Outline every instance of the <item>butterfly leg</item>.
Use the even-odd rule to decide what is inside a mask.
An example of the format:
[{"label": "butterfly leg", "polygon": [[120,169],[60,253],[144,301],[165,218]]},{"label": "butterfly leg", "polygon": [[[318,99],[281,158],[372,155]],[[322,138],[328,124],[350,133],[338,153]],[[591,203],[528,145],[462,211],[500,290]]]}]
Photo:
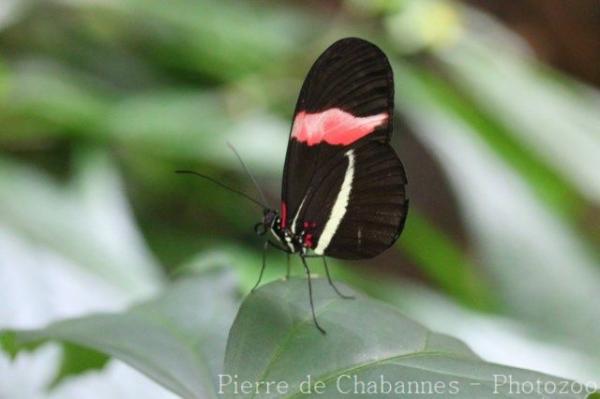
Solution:
[{"label": "butterfly leg", "polygon": [[317,328],[322,334],[326,334],[326,332],[319,324],[316,317],[314,307],[312,289],[311,275],[306,261],[304,257],[302,256],[301,255],[301,259],[305,269],[307,277],[309,292],[309,298],[312,315],[314,323]]},{"label": "butterfly leg", "polygon": [[325,255],[322,258],[324,263],[324,267],[326,272],[327,278],[330,285],[339,296],[344,299],[355,299],[355,297],[353,296],[342,294],[339,290],[335,285],[331,277],[328,266]]},{"label": "butterfly leg", "polygon": [[287,260],[287,270],[285,278],[287,281],[290,277],[290,253],[289,249],[287,249],[274,242],[269,240],[268,242],[270,246],[278,250],[286,253],[287,257],[286,262]]},{"label": "butterfly leg", "polygon": [[269,241],[265,241],[264,246],[263,244],[262,264],[258,280],[250,292],[254,292],[255,290],[259,285],[262,279],[264,271],[266,267],[266,256],[267,250],[269,246]]}]

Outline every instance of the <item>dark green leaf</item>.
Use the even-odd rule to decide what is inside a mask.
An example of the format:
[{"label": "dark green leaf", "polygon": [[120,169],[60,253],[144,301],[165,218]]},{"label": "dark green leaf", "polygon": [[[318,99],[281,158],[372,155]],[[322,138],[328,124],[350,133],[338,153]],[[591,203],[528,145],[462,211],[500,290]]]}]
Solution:
[{"label": "dark green leaf", "polygon": [[[219,388],[231,397],[274,398],[305,397],[299,392],[310,376],[312,385],[321,380],[324,385],[324,393],[305,396],[333,398],[349,396],[348,391],[354,391],[354,378],[365,383],[365,390],[374,380],[375,390],[369,397],[398,397],[399,391],[404,391],[403,397],[430,397],[493,398],[501,396],[547,398],[556,397],[583,398],[586,394],[553,395],[546,392],[529,395],[509,394],[510,385],[504,383],[503,376],[526,385],[529,381],[553,384],[561,383],[561,379],[534,372],[485,362],[461,342],[448,336],[432,332],[401,314],[393,307],[361,296],[354,300],[344,300],[338,297],[328,285],[326,280],[314,279],[313,283],[316,311],[320,323],[328,332],[324,336],[314,327],[310,312],[306,282],[303,278],[268,284],[249,296],[243,304],[230,333],[225,362],[225,370]],[[430,394],[416,393],[414,383],[427,393],[428,387],[440,386],[439,392]],[[271,384],[270,393],[266,392],[268,383],[285,381],[289,388],[278,391],[275,385]],[[392,384],[392,394],[384,394],[382,379]],[[241,388],[246,381],[253,386],[250,393],[244,393]],[[363,397],[362,385],[358,383],[358,396]],[[342,291],[351,292],[347,286],[341,286]],[[413,382],[412,393],[408,392]]]},{"label": "dark green leaf", "polygon": [[65,342],[63,346],[63,351],[60,368],[50,385],[50,387],[57,387],[62,381],[68,377],[80,374],[89,370],[100,369],[104,367],[110,358],[104,354],[94,350],[91,350],[82,346],[72,344]]},{"label": "dark green leaf", "polygon": [[7,331],[0,334],[0,348],[6,353],[13,359],[15,358],[20,351],[32,351],[36,349],[40,346],[41,342],[39,341],[20,342],[18,339],[18,334],[13,331]]}]

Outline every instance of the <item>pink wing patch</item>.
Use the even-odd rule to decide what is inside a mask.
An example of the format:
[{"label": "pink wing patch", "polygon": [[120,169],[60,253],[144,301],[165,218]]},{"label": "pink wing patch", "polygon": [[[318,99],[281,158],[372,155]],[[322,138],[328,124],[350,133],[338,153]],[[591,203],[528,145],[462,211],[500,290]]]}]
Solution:
[{"label": "pink wing patch", "polygon": [[352,115],[337,108],[332,108],[323,112],[310,114],[303,111],[298,113],[295,118],[292,130],[292,137],[301,142],[306,142],[309,146],[324,142],[333,145],[347,145],[356,141],[372,132],[379,126],[386,122],[388,118],[388,114],[386,112],[366,117],[357,117]]}]

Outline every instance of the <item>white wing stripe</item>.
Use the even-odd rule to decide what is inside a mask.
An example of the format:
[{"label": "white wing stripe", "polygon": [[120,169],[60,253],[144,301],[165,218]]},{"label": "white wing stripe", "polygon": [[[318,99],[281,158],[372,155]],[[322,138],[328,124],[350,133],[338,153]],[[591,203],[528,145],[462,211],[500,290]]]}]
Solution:
[{"label": "white wing stripe", "polygon": [[314,250],[314,253],[318,255],[322,255],[332,240],[347,210],[354,177],[354,169],[355,161],[354,150],[350,150],[345,154],[348,159],[348,165],[341,188],[332,208],[331,213],[320,236],[318,244]]},{"label": "white wing stripe", "polygon": [[306,195],[302,201],[299,207],[293,220],[291,225],[291,229],[292,233],[296,233],[296,224],[301,211],[304,204],[308,195]]}]

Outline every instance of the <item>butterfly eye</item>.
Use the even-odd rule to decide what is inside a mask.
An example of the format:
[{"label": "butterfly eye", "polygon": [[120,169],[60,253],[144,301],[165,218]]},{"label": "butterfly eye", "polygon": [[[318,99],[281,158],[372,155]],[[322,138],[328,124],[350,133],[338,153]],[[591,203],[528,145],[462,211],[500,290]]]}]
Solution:
[{"label": "butterfly eye", "polygon": [[257,235],[261,236],[265,234],[267,229],[263,223],[258,223],[254,226],[254,230]]}]

